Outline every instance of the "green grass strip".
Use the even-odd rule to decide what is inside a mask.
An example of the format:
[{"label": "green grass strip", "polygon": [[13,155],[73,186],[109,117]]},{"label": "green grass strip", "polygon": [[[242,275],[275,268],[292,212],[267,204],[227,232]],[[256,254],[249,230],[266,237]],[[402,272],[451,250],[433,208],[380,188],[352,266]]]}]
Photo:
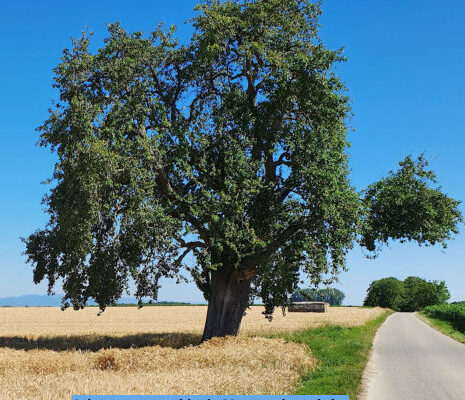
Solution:
[{"label": "green grass strip", "polygon": [[452,323],[447,321],[442,320],[437,318],[433,318],[426,315],[422,312],[417,312],[417,316],[423,321],[440,332],[460,342],[461,343],[465,344],[465,334],[455,329],[454,328]]},{"label": "green grass strip", "polygon": [[350,327],[326,326],[303,331],[287,335],[280,335],[287,340],[307,344],[310,348],[314,357],[318,358],[319,366],[303,379],[301,387],[295,394],[304,395],[334,395],[339,394],[344,395],[349,394],[351,400],[357,400],[361,389],[363,373],[367,363],[375,333],[388,316],[392,314],[392,310],[387,312],[361,326]]}]

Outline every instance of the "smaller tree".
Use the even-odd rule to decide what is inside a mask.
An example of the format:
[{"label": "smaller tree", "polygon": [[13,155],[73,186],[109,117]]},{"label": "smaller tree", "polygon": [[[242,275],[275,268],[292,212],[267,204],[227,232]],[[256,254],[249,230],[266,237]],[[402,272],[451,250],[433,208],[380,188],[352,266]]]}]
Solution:
[{"label": "smaller tree", "polygon": [[446,303],[448,299],[449,301],[450,295],[450,293],[445,283],[445,281],[434,281],[432,282],[435,286],[437,295],[438,302],[439,304]]},{"label": "smaller tree", "polygon": [[367,295],[364,301],[364,306],[377,306],[399,310],[403,299],[403,282],[393,277],[389,277],[373,281],[370,285],[367,291]]},{"label": "smaller tree", "polygon": [[344,298],[345,298],[345,294],[338,289],[334,288],[312,289],[308,288],[306,289],[299,289],[293,294],[292,299],[294,302],[301,301],[323,301],[328,303],[331,305],[341,305]]}]

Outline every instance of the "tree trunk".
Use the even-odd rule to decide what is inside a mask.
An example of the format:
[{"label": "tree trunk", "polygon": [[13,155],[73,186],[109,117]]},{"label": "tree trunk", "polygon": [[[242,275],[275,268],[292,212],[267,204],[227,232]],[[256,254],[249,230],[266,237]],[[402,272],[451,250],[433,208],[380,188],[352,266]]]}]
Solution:
[{"label": "tree trunk", "polygon": [[210,288],[207,315],[202,341],[208,340],[213,337],[236,336],[239,332],[240,325],[247,305],[250,291],[250,280],[253,274],[238,270],[221,270],[211,272]]}]

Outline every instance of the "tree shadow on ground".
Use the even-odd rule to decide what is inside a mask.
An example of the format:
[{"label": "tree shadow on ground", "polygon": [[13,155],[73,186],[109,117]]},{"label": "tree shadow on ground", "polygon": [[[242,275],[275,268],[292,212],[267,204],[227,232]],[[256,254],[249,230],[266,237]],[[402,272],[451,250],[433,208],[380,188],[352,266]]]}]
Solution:
[{"label": "tree shadow on ground", "polygon": [[31,338],[18,336],[6,336],[0,337],[0,348],[8,348],[20,350],[24,350],[43,349],[56,351],[78,350],[95,352],[102,349],[115,348],[124,349],[157,346],[175,348],[180,348],[191,345],[198,345],[201,340],[201,335],[193,333],[142,333],[138,334],[120,336],[100,335],[83,335],[61,336],[44,336],[35,338]]}]

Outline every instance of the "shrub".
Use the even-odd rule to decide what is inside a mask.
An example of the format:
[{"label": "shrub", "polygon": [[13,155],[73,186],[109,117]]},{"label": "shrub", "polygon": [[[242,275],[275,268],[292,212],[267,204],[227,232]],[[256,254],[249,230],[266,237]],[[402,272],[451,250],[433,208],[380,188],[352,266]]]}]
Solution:
[{"label": "shrub", "polygon": [[465,334],[465,301],[457,304],[445,304],[430,306],[425,307],[424,312],[427,316],[439,319],[450,322],[455,329]]}]

